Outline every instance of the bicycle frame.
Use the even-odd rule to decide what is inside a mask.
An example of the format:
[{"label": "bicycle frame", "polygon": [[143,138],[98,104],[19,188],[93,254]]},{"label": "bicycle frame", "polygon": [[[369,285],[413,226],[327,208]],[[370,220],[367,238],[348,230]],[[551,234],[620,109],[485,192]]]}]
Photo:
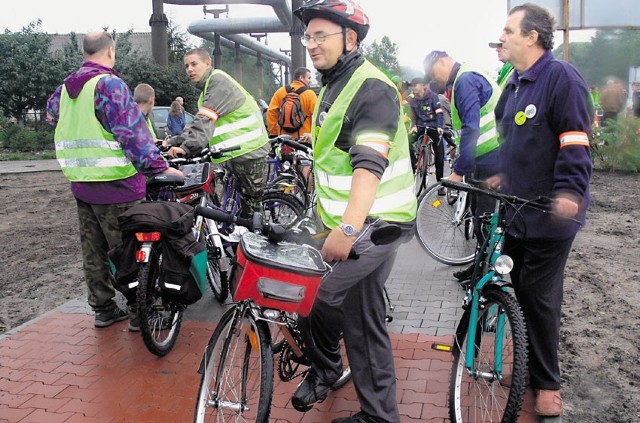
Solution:
[{"label": "bicycle frame", "polygon": [[[469,289],[464,303],[469,305],[468,301],[469,295],[471,299],[470,321],[469,326],[468,339],[475,339],[475,335],[477,330],[477,319],[479,314],[480,304],[480,298],[485,287],[490,284],[496,285],[505,291],[510,284],[504,278],[502,274],[496,272],[495,267],[496,260],[502,255],[502,248],[504,244],[504,230],[499,225],[501,217],[501,204],[498,202],[496,209],[489,221],[485,226],[491,228],[490,236],[485,241],[482,250],[485,253],[477,255],[474,271],[474,275],[478,270],[479,264],[483,262],[483,257],[488,256],[488,269],[482,269],[487,272]],[[502,335],[504,328],[504,316],[500,315],[496,327],[496,355],[494,363],[494,368],[496,372],[495,376],[500,377],[502,369],[502,358],[501,354],[502,348]],[[474,342],[468,342],[467,347],[465,364],[469,372],[473,374],[473,363],[475,355],[474,350],[476,346]],[[478,376],[488,377],[490,375],[473,375]]]}]

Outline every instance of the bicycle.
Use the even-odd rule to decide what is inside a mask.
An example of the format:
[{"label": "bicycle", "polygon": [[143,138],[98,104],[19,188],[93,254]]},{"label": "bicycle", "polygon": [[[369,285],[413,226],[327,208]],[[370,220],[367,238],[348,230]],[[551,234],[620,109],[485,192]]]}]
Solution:
[{"label": "bicycle", "polygon": [[[182,317],[187,304],[167,294],[164,289],[169,289],[165,283],[162,269],[163,255],[163,241],[166,236],[160,229],[148,224],[134,232],[137,242],[135,258],[138,263],[138,280],[129,284],[129,289],[136,289],[136,302],[141,334],[145,345],[149,351],[158,356],[163,356],[170,352],[175,344],[181,327]],[[189,159],[183,158],[168,160],[171,166],[181,166],[184,176],[174,175],[157,175],[150,177],[147,183],[147,199],[151,202],[168,202],[179,203],[195,207],[196,205],[205,206],[210,203],[213,192],[213,173],[210,162],[206,161],[210,157],[222,157],[224,153],[237,148],[218,149],[212,147],[204,150],[200,157]],[[224,294],[228,265],[224,266],[226,258],[216,223],[201,216],[196,216],[190,226],[194,242],[205,244],[207,253],[206,279],[217,298]],[[131,209],[132,213],[146,205],[142,204]],[[170,288],[176,289],[180,292],[181,287],[171,285]]]},{"label": "bicycle", "polygon": [[[463,265],[471,263],[474,258],[477,243],[474,231],[474,222],[471,207],[471,198],[466,191],[459,191],[454,188],[446,188],[443,184],[444,179],[439,182],[430,186],[419,199],[416,222],[416,235],[421,245],[428,254],[436,260],[446,265]],[[446,196],[439,194],[444,187]]]},{"label": "bicycle", "polygon": [[[268,185],[265,192],[282,192],[286,194],[292,195],[302,204],[306,216],[311,216],[315,205],[315,195],[312,182],[310,181],[313,162],[313,150],[308,146],[294,140],[288,135],[282,135],[270,140],[274,151],[273,158],[269,159],[270,167],[270,175],[268,179]],[[282,162],[277,151],[283,146],[287,146],[293,150],[290,155],[291,157],[291,164],[288,161]]]},{"label": "bicycle", "polygon": [[522,405],[526,385],[528,354],[527,347],[528,341],[524,317],[516,298],[509,292],[510,282],[504,278],[513,268],[513,260],[502,252],[504,241],[504,233],[510,222],[506,222],[505,211],[509,206],[517,211],[522,207],[532,207],[545,212],[550,210],[550,200],[542,197],[535,200],[528,200],[473,186],[469,184],[443,180],[442,186],[464,192],[490,196],[497,199],[496,210],[480,217],[483,229],[487,235],[476,257],[473,274],[463,302],[464,313],[457,326],[452,351],[453,357],[448,400],[450,420],[455,423],[474,421],[491,422],[516,422]]},{"label": "bicycle", "polygon": [[[233,269],[234,306],[225,313],[216,327],[206,347],[199,370],[201,377],[195,409],[194,422],[201,423],[207,421],[244,421],[267,422],[270,414],[274,377],[274,361],[269,324],[277,325],[284,338],[277,365],[279,379],[288,381],[305,373],[300,367],[310,365],[296,315],[306,316],[310,311],[320,282],[329,269],[318,250],[308,245],[289,242],[273,243],[283,237],[284,228],[274,225],[263,228],[252,228],[257,232],[267,233],[273,241],[253,232],[247,232],[243,236]],[[393,242],[400,235],[397,227],[390,226],[371,232],[373,243]],[[331,389],[337,389],[345,384],[351,377],[348,366]],[[213,209],[197,209],[196,212],[217,220],[226,219]],[[242,222],[249,227],[251,222]]]},{"label": "bicycle", "polygon": [[427,185],[429,174],[433,173],[432,169],[435,164],[434,142],[427,133],[429,129],[436,129],[434,128],[425,127],[423,133],[419,135],[418,139],[412,146],[416,156],[416,165],[414,173],[415,184],[414,189],[415,194],[419,197]]}]

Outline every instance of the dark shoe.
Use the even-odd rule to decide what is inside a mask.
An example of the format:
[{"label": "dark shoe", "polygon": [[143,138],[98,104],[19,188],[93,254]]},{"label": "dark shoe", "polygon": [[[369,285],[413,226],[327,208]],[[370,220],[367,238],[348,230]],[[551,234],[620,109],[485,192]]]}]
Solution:
[{"label": "dark shoe", "polygon": [[541,389],[537,391],[536,401],[534,409],[537,415],[547,417],[558,416],[562,414],[563,410],[563,402],[559,390],[543,390]]},{"label": "dark shoe", "polygon": [[106,310],[97,310],[95,313],[95,327],[102,328],[107,327],[111,325],[116,322],[121,321],[128,318],[128,312],[122,309],[116,305],[111,308]]},{"label": "dark shoe", "polygon": [[372,416],[362,411],[348,417],[339,418],[332,420],[332,423],[387,423],[387,420],[373,416]]},{"label": "dark shoe", "polygon": [[472,276],[474,268],[474,266],[472,265],[466,269],[459,271],[453,273],[453,276],[461,282],[470,280]]},{"label": "dark shoe", "polygon": [[444,196],[446,195],[446,191],[444,187],[440,187],[442,188],[439,188],[437,194],[438,192],[438,196]]},{"label": "dark shoe", "polygon": [[138,316],[133,317],[135,318],[130,318],[128,329],[131,332],[139,332],[140,330],[140,320]]},{"label": "dark shoe", "polygon": [[321,402],[325,400],[328,392],[335,381],[331,382],[324,381],[316,372],[312,367],[307,373],[303,381],[298,386],[291,400],[293,407],[298,411],[305,412],[311,409],[312,405],[317,402]]}]

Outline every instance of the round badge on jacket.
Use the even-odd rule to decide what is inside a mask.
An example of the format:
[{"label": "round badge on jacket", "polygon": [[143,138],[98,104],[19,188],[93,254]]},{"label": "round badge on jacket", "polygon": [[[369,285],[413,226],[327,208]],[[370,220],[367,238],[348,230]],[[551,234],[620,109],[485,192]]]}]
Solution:
[{"label": "round badge on jacket", "polygon": [[535,105],[533,104],[529,104],[525,109],[525,116],[530,119],[531,118],[532,118],[536,115],[537,111],[537,109]]},{"label": "round badge on jacket", "polygon": [[520,111],[516,113],[514,120],[517,125],[520,126],[524,124],[526,122],[527,118],[524,111]]}]

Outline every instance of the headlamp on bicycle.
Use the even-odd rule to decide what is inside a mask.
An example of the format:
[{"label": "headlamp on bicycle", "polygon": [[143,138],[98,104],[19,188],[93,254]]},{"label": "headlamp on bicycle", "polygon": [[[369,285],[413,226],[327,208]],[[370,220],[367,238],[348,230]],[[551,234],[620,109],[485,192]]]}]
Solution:
[{"label": "headlamp on bicycle", "polygon": [[510,273],[514,266],[513,260],[510,256],[506,255],[501,255],[496,259],[494,267],[495,271],[501,275],[506,275]]}]

